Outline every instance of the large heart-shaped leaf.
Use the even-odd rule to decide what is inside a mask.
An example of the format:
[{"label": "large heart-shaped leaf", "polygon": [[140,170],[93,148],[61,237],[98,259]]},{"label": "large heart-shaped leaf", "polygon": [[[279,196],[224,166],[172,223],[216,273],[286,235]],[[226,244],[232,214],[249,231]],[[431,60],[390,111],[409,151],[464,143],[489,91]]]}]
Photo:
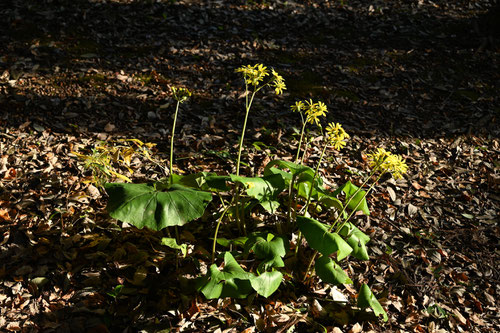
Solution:
[{"label": "large heart-shaped leaf", "polygon": [[338,234],[329,232],[327,226],[313,219],[302,216],[297,216],[297,225],[311,247],[326,256],[327,256],[335,252],[339,261],[345,258],[352,252],[352,248]]},{"label": "large heart-shaped leaf", "polygon": [[334,196],[338,195],[341,191],[345,193],[346,197],[346,202],[350,200],[349,204],[346,206],[350,209],[354,211],[355,207],[357,211],[361,210],[365,215],[370,215],[369,209],[367,203],[365,196],[366,192],[361,189],[356,195],[356,192],[360,188],[348,181],[343,185],[336,190],[333,194]]},{"label": "large heart-shaped leaf", "polygon": [[268,297],[276,291],[281,283],[283,276],[282,272],[276,271],[272,271],[270,272],[265,272],[257,276],[252,277],[250,281],[253,289],[261,296]]},{"label": "large heart-shaped leaf", "polygon": [[370,289],[366,284],[363,284],[360,289],[358,297],[357,304],[359,307],[364,308],[368,307],[372,308],[376,316],[383,315],[384,321],[388,321],[388,315]]},{"label": "large heart-shaped leaf", "polygon": [[136,184],[114,183],[106,183],[105,188],[109,196],[107,208],[110,216],[121,221],[129,223],[139,228],[147,227],[154,230],[160,230],[168,226],[183,225],[190,221],[202,216],[208,203],[212,200],[212,195],[206,192],[194,190],[178,184],[171,185],[166,191],[159,191],[154,184]]},{"label": "large heart-shaped leaf", "polygon": [[247,272],[239,265],[230,252],[225,252],[224,259],[224,268],[221,270],[214,264],[210,266],[208,274],[204,283],[201,287],[200,290],[205,296],[208,299],[223,297],[244,298],[251,292],[252,288],[250,280],[254,275]]},{"label": "large heart-shaped leaf", "polygon": [[262,177],[247,177],[232,175],[230,175],[232,181],[243,184],[247,195],[259,201],[263,208],[272,213],[280,206],[276,199],[278,194],[285,189],[285,183],[283,179],[280,175],[271,175]]},{"label": "large heart-shaped leaf", "polygon": [[355,226],[352,223],[348,222],[342,228],[339,233],[339,234],[345,238],[347,242],[353,249],[352,255],[356,258],[363,260],[369,260],[369,258],[367,250],[366,245],[370,240],[370,238]]},{"label": "large heart-shaped leaf", "polygon": [[322,256],[316,260],[315,265],[315,270],[318,276],[325,282],[337,285],[340,284],[352,284],[352,281],[340,266],[327,256]]},{"label": "large heart-shaped leaf", "polygon": [[270,233],[266,235],[260,234],[254,234],[250,236],[245,244],[245,252],[247,253],[252,250],[257,258],[263,260],[259,265],[258,270],[259,272],[264,271],[272,267],[284,267],[284,263],[282,259],[286,254],[286,250],[288,247],[288,240],[282,236],[275,236]]}]

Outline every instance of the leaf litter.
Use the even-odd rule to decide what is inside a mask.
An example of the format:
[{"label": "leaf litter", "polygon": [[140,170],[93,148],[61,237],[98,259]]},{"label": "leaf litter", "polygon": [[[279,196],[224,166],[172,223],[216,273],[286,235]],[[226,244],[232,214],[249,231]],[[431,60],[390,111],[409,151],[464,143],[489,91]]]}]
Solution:
[{"label": "leaf litter", "polygon": [[[15,331],[73,332],[130,330],[157,331],[318,331],[323,326],[329,331],[459,331],[494,332],[499,330],[498,214],[500,210],[498,98],[498,46],[482,43],[495,38],[487,26],[488,2],[386,2],[270,1],[161,1],[153,3],[134,1],[96,1],[83,3],[42,1],[36,4],[0,5],[0,13],[7,23],[1,27],[0,90],[0,330]],[[156,153],[165,160],[173,105],[167,93],[169,85],[185,85],[195,92],[179,131],[177,168],[186,172],[211,171],[223,174],[231,171],[241,116],[241,93],[232,70],[240,65],[262,61],[271,64],[284,73],[290,88],[282,100],[267,97],[256,106],[248,139],[264,149],[249,150],[244,173],[256,176],[273,156],[292,156],[296,146],[293,127],[299,124],[286,107],[301,98],[322,98],[331,110],[329,117],[343,123],[347,131],[354,134],[348,149],[330,156],[320,170],[331,185],[341,183],[364,171],[365,151],[381,146],[404,155],[411,169],[406,179],[382,182],[368,202],[373,207],[370,217],[357,216],[356,225],[372,238],[372,263],[353,262],[346,268],[361,282],[368,282],[390,317],[388,323],[374,321],[343,300],[354,298],[356,291],[347,285],[335,290],[314,278],[309,286],[287,286],[271,298],[207,300],[189,290],[190,279],[209,264],[209,244],[194,242],[212,222],[203,220],[184,229],[181,237],[190,243],[189,260],[178,262],[175,251],[161,245],[162,233],[117,225],[104,211],[106,201],[71,154],[78,146],[88,150],[102,140],[133,138],[157,143]],[[161,170],[142,159],[132,163],[133,175],[121,170],[135,181],[143,181]],[[310,163],[320,156],[314,143],[305,161]]]}]

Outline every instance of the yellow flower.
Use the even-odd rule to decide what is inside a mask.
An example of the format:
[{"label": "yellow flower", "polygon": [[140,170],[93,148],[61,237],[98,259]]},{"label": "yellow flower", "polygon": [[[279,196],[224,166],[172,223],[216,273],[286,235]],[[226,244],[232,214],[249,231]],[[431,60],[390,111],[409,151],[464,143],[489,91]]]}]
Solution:
[{"label": "yellow flower", "polygon": [[325,115],[327,111],[327,107],[323,102],[319,101],[316,104],[316,112],[321,114],[323,116]]},{"label": "yellow flower", "polygon": [[345,147],[346,143],[346,139],[350,137],[345,131],[340,123],[330,123],[326,128],[326,137],[329,142],[329,143],[333,145],[335,149],[339,150]]},{"label": "yellow flower", "polygon": [[174,99],[181,103],[185,102],[191,95],[192,94],[188,89],[180,87],[181,88],[178,88],[174,86],[172,86],[171,89]]},{"label": "yellow flower", "polygon": [[402,178],[402,174],[406,173],[408,168],[405,162],[401,156],[397,155],[390,155],[387,159],[385,163],[387,164],[387,169],[391,172],[392,172],[394,179],[398,179]]},{"label": "yellow flower", "polygon": [[305,112],[306,116],[307,116],[306,121],[312,124],[315,123],[319,126],[319,118],[325,116],[326,116],[327,108],[325,104],[321,102],[313,103],[311,99],[307,102],[306,100],[307,108]]},{"label": "yellow flower", "polygon": [[290,106],[292,112],[302,112],[303,109],[305,109],[305,104],[301,101],[299,101],[294,104],[295,105]]},{"label": "yellow flower", "polygon": [[368,154],[367,155],[369,163],[369,167],[376,168],[382,165],[385,161],[391,154],[391,153],[382,148],[378,148],[374,153]]},{"label": "yellow flower", "polygon": [[272,85],[274,86],[276,94],[278,95],[283,93],[283,90],[286,90],[286,86],[284,82],[284,78],[280,75],[273,69],[272,70],[273,80]]},{"label": "yellow flower", "polygon": [[408,168],[405,162],[401,156],[392,154],[391,152],[387,152],[384,148],[378,148],[375,152],[371,154],[367,154],[369,162],[370,167],[380,169],[382,173],[388,172],[392,173],[394,178],[397,179],[402,178],[402,174],[406,173]]},{"label": "yellow flower", "polygon": [[262,64],[257,64],[253,66],[249,65],[243,66],[234,71],[243,73],[244,78],[247,84],[253,85],[254,86],[258,86],[259,82],[263,80],[265,76],[266,76],[270,75],[266,67]]}]

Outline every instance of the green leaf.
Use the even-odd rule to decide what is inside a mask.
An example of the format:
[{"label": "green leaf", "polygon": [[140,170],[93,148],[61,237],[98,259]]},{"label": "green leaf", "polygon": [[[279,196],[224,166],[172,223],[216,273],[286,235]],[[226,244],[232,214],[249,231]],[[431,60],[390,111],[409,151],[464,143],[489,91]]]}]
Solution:
[{"label": "green leaf", "polygon": [[327,226],[313,219],[301,216],[297,216],[297,223],[300,230],[303,234],[311,248],[312,248],[327,256],[335,252],[337,255],[337,260],[339,261],[345,258],[352,252],[352,248],[336,233],[330,233]]},{"label": "green leaf", "polygon": [[206,192],[194,190],[178,184],[175,184],[169,187],[166,192],[159,191],[154,184],[137,184],[115,183],[106,183],[105,188],[109,196],[107,208],[110,216],[121,221],[129,223],[139,228],[147,227],[154,230],[160,230],[168,226],[183,225],[190,221],[202,216],[208,203],[212,200],[212,195]]},{"label": "green leaf", "polygon": [[383,314],[384,321],[388,321],[388,317],[386,312],[376,298],[373,293],[367,285],[363,284],[360,289],[358,298],[357,305],[362,308],[366,308],[368,307],[372,308],[376,316]]},{"label": "green leaf", "polygon": [[256,277],[252,277],[250,281],[252,287],[258,294],[267,298],[275,292],[278,288],[282,281],[283,275],[280,271],[272,271],[270,272],[265,272]]},{"label": "green leaf", "polygon": [[362,260],[369,260],[369,256],[367,250],[366,245],[370,240],[370,238],[355,226],[351,222],[347,222],[340,231],[340,235],[346,238],[347,243],[351,246],[353,250],[352,255],[356,258]]},{"label": "green leaf", "polygon": [[316,260],[315,265],[315,270],[318,276],[325,282],[337,285],[342,284],[352,284],[352,281],[340,266],[327,256],[322,256]]},{"label": "green leaf", "polygon": [[176,240],[175,238],[171,238],[165,237],[161,239],[161,244],[169,247],[173,249],[177,249],[181,251],[183,257],[186,257],[187,253],[187,246],[186,244],[182,244],[178,245]]},{"label": "green leaf", "polygon": [[247,195],[259,201],[263,208],[272,213],[278,208],[279,204],[276,199],[278,194],[285,189],[285,183],[280,175],[273,175],[261,177],[247,177],[232,175],[230,175],[232,181],[234,182],[241,183],[244,187]]},{"label": "green leaf", "polygon": [[288,247],[288,240],[282,236],[275,237],[274,235],[270,233],[266,235],[260,234],[254,234],[250,236],[245,244],[245,254],[252,250],[257,258],[264,261],[259,264],[258,271],[264,271],[272,267],[284,267],[284,263],[282,259],[286,254],[286,250]]},{"label": "green leaf", "polygon": [[290,172],[284,171],[280,169],[276,168],[271,168],[268,170],[265,169],[264,174],[265,176],[276,175],[280,175],[286,184],[287,186],[292,180],[293,176]]},{"label": "green leaf", "polygon": [[251,292],[252,288],[250,280],[254,275],[247,272],[239,265],[230,252],[225,252],[224,259],[224,267],[221,272],[215,264],[211,265],[205,283],[201,286],[200,290],[205,296],[208,299],[223,297],[244,298]]},{"label": "green leaf", "polygon": [[200,291],[204,294],[207,299],[212,299],[221,297],[223,287],[224,285],[219,281],[223,280],[223,275],[218,269],[217,264],[212,264],[209,269],[208,275],[207,276],[206,283],[201,287]]},{"label": "green leaf", "polygon": [[225,192],[230,190],[230,187],[225,183],[230,180],[230,176],[219,176],[215,173],[203,172],[199,172],[199,173],[187,175],[188,176],[178,176],[174,183],[206,191],[214,191]]},{"label": "green leaf", "polygon": [[[267,164],[264,171],[264,175],[279,174],[281,176],[288,186],[295,176],[294,186],[299,196],[307,198],[311,189],[311,184],[313,180],[315,171],[310,167],[288,161],[278,160],[274,160]],[[316,194],[316,189],[322,188],[322,181],[321,177],[317,177],[314,183],[312,196]],[[290,172],[282,171],[287,168]]]},{"label": "green leaf", "polygon": [[[317,196],[315,199],[328,208],[334,208],[338,210],[336,211],[341,211],[343,210],[343,206],[342,202],[333,195],[333,193],[323,189],[317,189]],[[343,212],[344,218],[347,217],[347,213],[345,211]]]},{"label": "green leaf", "polygon": [[124,286],[120,284],[116,286],[115,286],[112,291],[107,293],[108,296],[115,298],[120,295],[121,292]]},{"label": "green leaf", "polygon": [[264,170],[264,175],[270,175],[279,170],[286,169],[290,170],[291,174],[296,177],[303,173],[309,173],[311,176],[314,175],[314,170],[310,167],[295,163],[287,161],[279,160],[273,160],[267,164]]},{"label": "green leaf", "polygon": [[[359,188],[353,184],[349,181],[343,185],[334,192],[333,195],[337,195],[341,191],[345,193],[346,197],[346,203],[352,197],[353,197],[349,203],[347,207],[353,211],[357,205],[357,211],[361,210],[365,215],[370,215],[369,209],[367,203],[365,196],[366,191],[360,190],[354,197],[354,195]],[[359,202],[359,207],[358,205]]]},{"label": "green leaf", "polygon": [[231,245],[239,246],[243,247],[246,242],[248,239],[248,237],[242,237],[244,236],[233,239],[229,239],[218,237],[217,240],[217,244],[222,245],[220,246],[228,247]]}]

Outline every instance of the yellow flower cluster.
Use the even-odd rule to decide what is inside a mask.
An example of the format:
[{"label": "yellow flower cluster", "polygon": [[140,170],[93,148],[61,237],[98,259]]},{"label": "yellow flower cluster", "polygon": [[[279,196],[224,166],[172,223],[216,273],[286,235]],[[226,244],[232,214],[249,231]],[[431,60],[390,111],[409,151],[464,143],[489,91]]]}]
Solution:
[{"label": "yellow flower cluster", "polygon": [[182,103],[186,101],[191,95],[192,94],[188,89],[180,87],[181,88],[179,88],[172,86],[171,89],[174,99],[180,103]]},{"label": "yellow flower cluster", "polygon": [[313,124],[319,125],[319,121],[320,117],[326,116],[327,111],[328,113],[327,106],[323,102],[319,101],[315,103],[310,99],[307,101],[299,101],[290,107],[293,112],[303,112],[306,116],[306,122]]},{"label": "yellow flower cluster", "polygon": [[380,169],[383,173],[387,172],[391,172],[396,180],[397,179],[402,178],[402,174],[406,173],[408,168],[405,162],[401,156],[393,154],[389,152],[382,148],[378,148],[375,152],[367,155],[370,167]]},{"label": "yellow flower cluster", "polygon": [[346,143],[346,139],[350,138],[349,134],[346,133],[341,124],[337,123],[329,123],[326,128],[326,137],[329,142],[329,143],[333,145],[335,149],[339,150],[345,147]]},{"label": "yellow flower cluster", "polygon": [[236,72],[240,72],[243,73],[244,78],[247,84],[252,85],[255,87],[259,85],[259,84],[265,77],[269,75],[269,73],[267,69],[267,67],[262,64],[257,64],[253,66],[249,65],[243,66],[237,69],[236,68]]},{"label": "yellow flower cluster", "polygon": [[283,90],[286,90],[286,85],[285,85],[283,77],[277,73],[273,68],[272,70],[272,74],[273,78],[272,85],[274,87],[275,91],[276,94],[278,95],[283,93]]}]

